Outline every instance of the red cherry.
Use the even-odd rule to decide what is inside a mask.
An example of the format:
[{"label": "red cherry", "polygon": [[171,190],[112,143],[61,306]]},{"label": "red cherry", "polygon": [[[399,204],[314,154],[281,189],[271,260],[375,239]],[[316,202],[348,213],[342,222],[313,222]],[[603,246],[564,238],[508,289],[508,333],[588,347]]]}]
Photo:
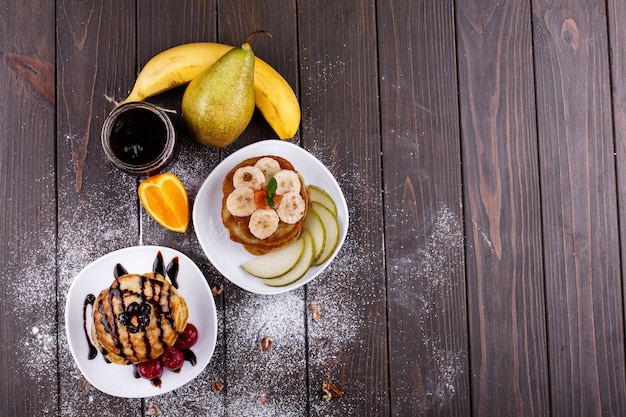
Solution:
[{"label": "red cherry", "polygon": [[160,377],[163,373],[163,365],[158,359],[154,359],[138,364],[138,371],[141,376],[146,379],[153,380]]},{"label": "red cherry", "polygon": [[195,345],[198,339],[198,332],[196,328],[192,323],[188,323],[183,331],[179,334],[174,346],[180,349],[188,349],[194,345]]},{"label": "red cherry", "polygon": [[164,366],[170,370],[174,371],[181,368],[184,362],[184,355],[181,350],[173,346],[169,346],[164,353],[160,357],[161,362]]}]

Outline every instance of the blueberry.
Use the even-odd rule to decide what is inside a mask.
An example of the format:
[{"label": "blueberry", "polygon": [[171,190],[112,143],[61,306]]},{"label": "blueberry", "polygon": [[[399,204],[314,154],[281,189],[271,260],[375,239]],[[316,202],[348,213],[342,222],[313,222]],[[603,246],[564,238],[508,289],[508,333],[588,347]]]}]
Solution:
[{"label": "blueberry", "polygon": [[145,327],[150,323],[150,319],[149,315],[142,314],[137,317],[138,326],[146,328]]},{"label": "blueberry", "polygon": [[141,314],[146,315],[150,315],[151,311],[151,306],[148,304],[142,304],[140,310]]},{"label": "blueberry", "polygon": [[129,322],[130,318],[128,314],[126,313],[120,313],[118,316],[118,320],[120,324],[125,325],[127,325]]},{"label": "blueberry", "polygon": [[136,326],[131,324],[131,325],[128,326],[128,331],[131,333],[137,333],[139,330],[140,329]]},{"label": "blueberry", "polygon": [[126,311],[128,314],[135,315],[139,312],[140,308],[139,304],[136,302],[134,302],[127,306]]}]

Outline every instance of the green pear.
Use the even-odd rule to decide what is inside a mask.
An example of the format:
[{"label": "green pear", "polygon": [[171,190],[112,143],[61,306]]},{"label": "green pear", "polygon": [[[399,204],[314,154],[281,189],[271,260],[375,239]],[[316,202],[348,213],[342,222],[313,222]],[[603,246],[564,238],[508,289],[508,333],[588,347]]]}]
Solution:
[{"label": "green pear", "polygon": [[182,120],[196,141],[208,146],[221,147],[229,145],[240,136],[249,123],[253,115],[255,107],[254,74],[255,56],[248,42],[249,37],[240,48],[235,47],[224,55],[210,67],[191,81],[184,92],[182,100]]}]

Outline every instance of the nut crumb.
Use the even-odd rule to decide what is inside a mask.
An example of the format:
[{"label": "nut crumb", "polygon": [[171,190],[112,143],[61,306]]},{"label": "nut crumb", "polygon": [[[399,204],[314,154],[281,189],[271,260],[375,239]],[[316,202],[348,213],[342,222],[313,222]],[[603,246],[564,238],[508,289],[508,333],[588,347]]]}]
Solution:
[{"label": "nut crumb", "polygon": [[267,336],[266,336],[261,340],[260,345],[260,350],[264,352],[268,351],[271,347],[273,341],[271,337]]},{"label": "nut crumb", "polygon": [[160,415],[161,413],[158,407],[154,404],[150,404],[147,409],[146,414],[148,416]]},{"label": "nut crumb", "polygon": [[319,308],[316,304],[312,303],[311,302],[310,307],[311,311],[313,320],[316,321],[318,321],[320,317],[321,313],[320,309]]},{"label": "nut crumb", "polygon": [[223,389],[223,385],[221,381],[217,380],[213,382],[211,386],[213,392],[215,393],[219,393]]},{"label": "nut crumb", "polygon": [[256,401],[257,405],[262,405],[266,404],[267,400],[266,396],[265,395],[261,395]]},{"label": "nut crumb", "polygon": [[220,284],[219,286],[213,286],[211,289],[212,293],[214,297],[219,295],[222,294],[222,293],[224,289],[224,284]]},{"label": "nut crumb", "polygon": [[344,393],[344,392],[331,383],[324,379],[322,387],[323,394],[322,398],[326,401],[328,401],[332,399],[337,399],[342,397]]}]

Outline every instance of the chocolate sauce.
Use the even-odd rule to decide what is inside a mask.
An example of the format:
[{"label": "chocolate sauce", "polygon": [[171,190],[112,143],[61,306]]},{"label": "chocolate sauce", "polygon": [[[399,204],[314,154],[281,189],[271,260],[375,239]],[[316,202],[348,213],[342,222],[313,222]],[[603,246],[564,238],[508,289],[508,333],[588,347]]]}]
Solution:
[{"label": "chocolate sauce", "polygon": [[86,314],[86,310],[88,305],[92,305],[92,309],[96,298],[93,294],[88,294],[85,298],[83,308],[83,326],[84,332],[88,345],[89,350],[88,357],[89,361],[93,359],[97,356],[97,350],[92,343],[87,331],[86,322],[87,324]]},{"label": "chocolate sauce", "polygon": [[111,130],[110,139],[110,146],[115,156],[121,161],[126,164],[138,166],[148,164],[156,160],[163,152],[166,146],[167,140],[167,130],[159,116],[152,111],[141,108],[127,110],[116,119]]},{"label": "chocolate sauce", "polygon": [[174,257],[170,262],[167,267],[167,276],[169,277],[173,287],[178,288],[177,278],[179,267],[179,261],[178,257]]},{"label": "chocolate sauce", "polygon": [[122,276],[127,274],[128,273],[126,269],[119,263],[117,263],[114,269],[114,275],[115,279],[117,279]]},{"label": "chocolate sauce", "polygon": [[165,276],[165,272],[164,261],[163,257],[160,251],[157,254],[153,264],[153,272],[154,272],[163,276]]},{"label": "chocolate sauce", "polygon": [[189,362],[192,366],[195,366],[197,362],[197,360],[196,356],[192,350],[188,349],[182,349],[182,352],[184,356],[184,360]]}]

